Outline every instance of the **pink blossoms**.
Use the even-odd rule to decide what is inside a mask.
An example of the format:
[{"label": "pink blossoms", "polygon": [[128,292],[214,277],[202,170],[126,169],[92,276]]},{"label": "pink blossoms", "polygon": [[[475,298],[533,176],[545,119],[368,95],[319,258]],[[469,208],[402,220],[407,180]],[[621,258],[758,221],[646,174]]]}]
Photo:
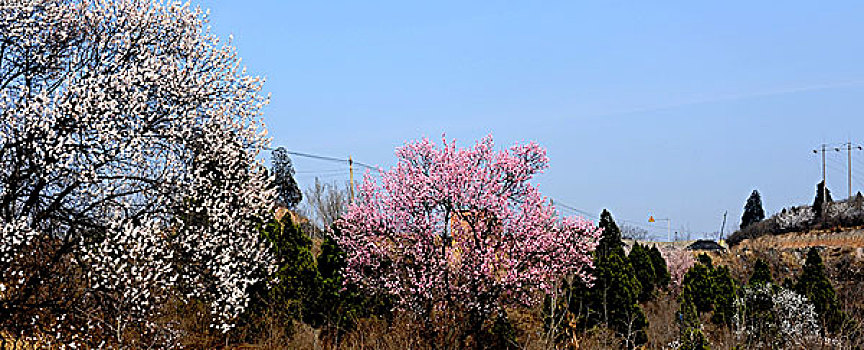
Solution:
[{"label": "pink blossoms", "polygon": [[444,140],[441,149],[427,139],[407,144],[397,150],[398,166],[382,173],[380,184],[368,174],[358,189],[358,197],[338,224],[341,236],[336,238],[347,254],[346,277],[369,291],[391,295],[399,307],[425,313],[457,305],[474,315],[488,315],[508,304],[533,305],[546,292],[550,292],[557,281],[569,276],[590,280],[587,270],[592,266],[591,255],[601,231],[590,222],[576,217],[558,218],[554,207],[528,181],[548,165],[545,150],[534,143],[513,146],[508,151],[494,151],[492,137],[488,136],[471,148],[457,149],[455,143]]}]

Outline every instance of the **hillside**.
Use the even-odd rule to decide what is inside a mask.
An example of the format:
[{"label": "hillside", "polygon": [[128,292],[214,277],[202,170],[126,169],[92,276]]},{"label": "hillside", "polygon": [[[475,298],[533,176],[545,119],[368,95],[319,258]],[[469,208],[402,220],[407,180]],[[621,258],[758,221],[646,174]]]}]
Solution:
[{"label": "hillside", "polygon": [[839,233],[853,230],[864,226],[864,197],[859,193],[854,197],[848,200],[827,203],[823,209],[821,215],[817,215],[812,206],[802,206],[787,208],[760,222],[751,225],[730,235],[727,241],[731,247],[749,239],[793,233],[801,235],[821,236],[827,233]]}]

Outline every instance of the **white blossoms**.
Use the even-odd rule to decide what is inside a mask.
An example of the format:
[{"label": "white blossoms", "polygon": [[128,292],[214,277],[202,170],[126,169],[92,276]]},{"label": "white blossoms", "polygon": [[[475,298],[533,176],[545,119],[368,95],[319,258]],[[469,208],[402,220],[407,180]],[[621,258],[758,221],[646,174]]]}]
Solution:
[{"label": "white blossoms", "polygon": [[818,318],[813,305],[804,297],[790,290],[771,284],[761,284],[753,286],[745,286],[742,290],[742,296],[735,301],[736,314],[732,317],[738,337],[742,339],[748,339],[751,344],[760,344],[766,347],[793,348],[801,348],[820,338],[820,331]]},{"label": "white blossoms", "polygon": [[168,0],[72,0],[44,2],[37,7],[0,9],[0,104],[0,286],[0,318],[35,324],[28,332],[51,332],[55,338],[88,347],[98,347],[102,340],[90,340],[91,334],[112,334],[119,344],[129,332],[156,339],[166,333],[156,322],[166,298],[193,297],[210,305],[213,327],[227,332],[248,302],[247,287],[264,280],[273,269],[268,249],[260,240],[256,225],[270,215],[273,193],[258,153],[269,145],[260,116],[267,99],[260,93],[262,78],[247,76],[233,47],[222,45],[209,30],[203,11]]}]

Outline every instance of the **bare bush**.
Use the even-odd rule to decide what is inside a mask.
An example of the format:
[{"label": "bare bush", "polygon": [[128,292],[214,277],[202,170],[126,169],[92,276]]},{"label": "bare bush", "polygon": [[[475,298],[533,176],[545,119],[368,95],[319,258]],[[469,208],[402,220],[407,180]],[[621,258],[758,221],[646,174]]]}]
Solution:
[{"label": "bare bush", "polygon": [[347,186],[339,186],[338,182],[328,183],[323,183],[316,177],[314,185],[309,186],[304,192],[305,202],[303,209],[308,217],[312,218],[315,223],[321,230],[325,230],[331,226],[347,209],[349,202]]},{"label": "bare bush", "polygon": [[648,230],[635,226],[631,225],[623,224],[620,229],[621,230],[622,238],[627,239],[638,241],[645,241],[649,236]]}]

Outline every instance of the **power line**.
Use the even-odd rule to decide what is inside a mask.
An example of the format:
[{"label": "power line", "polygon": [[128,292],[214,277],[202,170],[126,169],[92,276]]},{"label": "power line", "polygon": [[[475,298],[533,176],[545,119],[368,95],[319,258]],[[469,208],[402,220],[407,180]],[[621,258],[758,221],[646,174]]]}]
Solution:
[{"label": "power line", "polygon": [[[307,158],[339,163],[352,163],[370,170],[380,171],[380,168],[361,162],[351,159],[344,159],[335,157],[295,151],[285,150],[286,154]],[[583,210],[577,208],[553,199],[555,206],[581,215],[593,219],[599,220],[599,215]],[[344,175],[345,170],[334,169],[323,171],[311,171],[303,172],[299,171],[296,173],[311,176],[315,174],[321,174],[321,177],[331,177]],[[660,230],[661,228],[645,225],[640,222],[619,218],[620,222],[639,227],[650,231],[655,230]],[[273,150],[271,147],[266,149]]]},{"label": "power line", "polygon": [[589,212],[582,210],[576,208],[563,203],[558,201],[554,201],[554,205],[586,216],[592,218],[599,218],[598,216]]},{"label": "power line", "polygon": [[[327,161],[342,163],[349,163],[349,159],[345,159],[328,156],[317,155],[308,153],[286,150],[285,153],[296,156]],[[352,160],[353,164],[366,168],[370,170],[379,170],[379,168],[365,163],[354,160]]]},{"label": "power line", "polygon": [[296,174],[323,174],[342,173],[346,173],[349,171],[346,169],[329,169],[327,170],[311,170],[295,171]]},{"label": "power line", "polygon": [[343,177],[347,175],[347,171],[342,173],[324,174],[314,175],[316,174],[300,174],[302,175],[297,177],[300,178],[305,178],[303,179],[316,178],[325,179],[339,177]]},{"label": "power line", "polygon": [[[617,222],[618,221],[624,224],[641,228],[646,230],[655,234],[664,230],[662,227],[658,227],[654,226],[646,225],[640,222],[626,219],[618,218]],[[576,208],[573,206],[554,200],[554,205],[567,210],[573,212],[580,214],[586,217],[599,220],[599,216],[591,213],[587,211]]]}]

